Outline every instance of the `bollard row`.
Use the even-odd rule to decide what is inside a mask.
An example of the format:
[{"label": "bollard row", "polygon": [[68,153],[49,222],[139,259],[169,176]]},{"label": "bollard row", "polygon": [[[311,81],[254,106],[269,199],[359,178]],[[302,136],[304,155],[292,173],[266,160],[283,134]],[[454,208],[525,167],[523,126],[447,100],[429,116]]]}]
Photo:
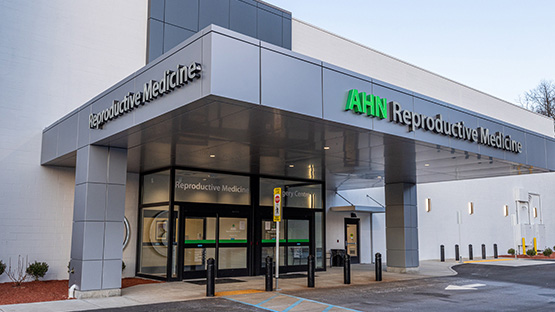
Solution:
[{"label": "bollard row", "polygon": [[[440,245],[440,261],[443,262],[445,261],[445,247],[444,245]],[[455,246],[455,260],[457,261],[461,260],[460,252],[458,243]],[[481,248],[481,256],[482,260],[487,258],[486,249],[486,245],[482,243]],[[472,244],[469,244],[468,248],[469,248],[468,252],[469,258],[469,260],[473,260],[473,248]],[[493,248],[494,258],[497,259],[498,257],[498,248],[497,244],[493,244]]]}]

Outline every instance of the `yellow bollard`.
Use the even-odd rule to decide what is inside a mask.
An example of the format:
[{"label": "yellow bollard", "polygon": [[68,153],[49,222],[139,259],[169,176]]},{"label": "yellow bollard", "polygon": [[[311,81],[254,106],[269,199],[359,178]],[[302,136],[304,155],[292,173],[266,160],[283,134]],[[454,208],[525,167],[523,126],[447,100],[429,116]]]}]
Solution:
[{"label": "yellow bollard", "polygon": [[533,239],[534,249],[537,255],[537,244],[535,236]]},{"label": "yellow bollard", "polygon": [[523,236],[522,241],[523,255],[526,255],[526,248],[525,243],[525,239]]}]

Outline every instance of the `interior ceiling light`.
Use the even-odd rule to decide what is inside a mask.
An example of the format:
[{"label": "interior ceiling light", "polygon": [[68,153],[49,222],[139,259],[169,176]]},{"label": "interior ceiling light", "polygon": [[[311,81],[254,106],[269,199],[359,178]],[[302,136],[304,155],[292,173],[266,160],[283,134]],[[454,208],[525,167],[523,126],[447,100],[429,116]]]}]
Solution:
[{"label": "interior ceiling light", "polygon": [[214,154],[210,154],[209,158],[210,156],[210,158],[214,158],[217,156]]},{"label": "interior ceiling light", "polygon": [[290,164],[289,167],[292,168],[295,166],[292,164]]},{"label": "interior ceiling light", "polygon": [[328,150],[331,148],[328,146],[324,146],[324,150]]},{"label": "interior ceiling light", "polygon": [[429,167],[430,165],[431,164],[427,163],[423,165],[426,167]]}]

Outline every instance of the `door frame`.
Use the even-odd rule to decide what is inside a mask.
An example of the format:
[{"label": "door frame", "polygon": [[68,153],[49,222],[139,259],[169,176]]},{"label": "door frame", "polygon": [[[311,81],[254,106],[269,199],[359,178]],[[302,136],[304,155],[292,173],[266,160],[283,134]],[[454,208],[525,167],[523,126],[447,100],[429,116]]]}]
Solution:
[{"label": "door frame", "polygon": [[[178,256],[177,260],[179,279],[183,279],[206,278],[206,270],[187,272],[184,271],[184,254],[185,246],[183,238],[185,234],[185,219],[188,217],[216,217],[216,241],[214,245],[215,251],[215,255],[216,277],[243,276],[249,275],[249,269],[252,264],[251,258],[252,250],[252,241],[249,232],[252,231],[251,226],[251,221],[250,206],[246,205],[227,205],[219,204],[189,203],[179,202],[174,205],[179,206],[178,245]],[[218,267],[219,251],[220,245],[225,248],[227,244],[219,242],[219,226],[221,217],[235,217],[247,219],[247,243],[241,243],[241,247],[247,248],[246,264],[246,268],[220,270]]]},{"label": "door frame", "polygon": [[347,226],[350,224],[354,224],[356,225],[357,233],[356,232],[357,237],[357,241],[356,245],[357,251],[357,256],[355,257],[351,257],[351,262],[352,264],[356,264],[360,263],[360,247],[361,243],[360,234],[360,218],[354,218],[350,217],[352,218],[345,218],[344,221],[344,235],[345,251],[347,254],[347,243],[348,239],[347,234]]}]

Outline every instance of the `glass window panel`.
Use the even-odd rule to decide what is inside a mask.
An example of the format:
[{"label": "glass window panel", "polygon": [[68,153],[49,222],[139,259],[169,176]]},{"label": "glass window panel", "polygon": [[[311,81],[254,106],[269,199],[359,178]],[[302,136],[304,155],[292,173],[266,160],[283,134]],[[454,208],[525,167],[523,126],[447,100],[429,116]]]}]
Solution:
[{"label": "glass window panel", "polygon": [[[275,222],[268,220],[263,220],[262,223],[262,243],[275,243],[276,231],[276,222]],[[285,242],[284,238],[285,232],[285,224],[284,219],[280,224],[280,242]]]},{"label": "glass window panel", "polygon": [[311,183],[295,181],[272,179],[260,178],[260,205],[267,206],[273,206],[273,189],[281,186],[283,195],[283,203],[284,207],[299,208],[322,208],[322,194],[321,192],[322,188],[320,183]]},{"label": "glass window panel", "polygon": [[174,206],[174,210],[173,214],[174,218],[174,224],[175,228],[173,233],[172,246],[172,277],[177,277],[178,271],[178,265],[177,260],[178,256],[177,247],[178,247],[177,242],[178,233],[179,215],[179,208],[178,206]]},{"label": "glass window panel", "polygon": [[141,237],[140,264],[140,273],[157,275],[166,277],[167,270],[168,238],[168,225],[169,209],[168,205],[163,207],[153,207],[143,208],[141,224]]},{"label": "glass window panel", "polygon": [[219,220],[219,243],[247,243],[247,218],[231,218],[221,217]]},{"label": "glass window panel", "polygon": [[287,220],[288,224],[288,242],[297,242],[302,243],[309,242],[309,220]]},{"label": "glass window panel", "polygon": [[315,212],[315,237],[316,259],[316,267],[319,268],[324,268],[324,262],[325,264],[324,255],[325,255],[323,249],[323,225],[322,221],[323,217],[323,213],[321,212]]},{"label": "glass window panel", "polygon": [[231,204],[242,205],[250,205],[250,178],[246,176],[231,175],[182,170],[176,170],[176,180],[174,185],[175,189],[175,200],[179,201],[205,203]]},{"label": "glass window panel", "polygon": [[[266,267],[266,256],[270,256],[275,265],[275,246],[271,246],[273,247],[262,247],[262,268]],[[280,262],[280,266],[284,266],[285,264],[285,248],[282,246],[280,246],[280,256],[279,254]]]},{"label": "glass window panel", "polygon": [[184,271],[199,271],[206,270],[207,266],[207,260],[210,258],[215,258],[215,248],[184,248]]},{"label": "glass window panel", "polygon": [[295,246],[293,247],[288,247],[288,265],[308,265],[309,247],[307,246]]},{"label": "glass window panel", "polygon": [[161,172],[145,175],[143,177],[143,181],[142,202],[143,204],[165,202],[169,202],[169,191],[170,171],[169,170]]},{"label": "glass window panel", "polygon": [[219,251],[218,269],[239,269],[247,267],[247,247],[220,247],[218,253]]},{"label": "glass window panel", "polygon": [[184,244],[204,244],[215,243],[216,235],[216,217],[187,217],[185,220],[185,231]]}]

